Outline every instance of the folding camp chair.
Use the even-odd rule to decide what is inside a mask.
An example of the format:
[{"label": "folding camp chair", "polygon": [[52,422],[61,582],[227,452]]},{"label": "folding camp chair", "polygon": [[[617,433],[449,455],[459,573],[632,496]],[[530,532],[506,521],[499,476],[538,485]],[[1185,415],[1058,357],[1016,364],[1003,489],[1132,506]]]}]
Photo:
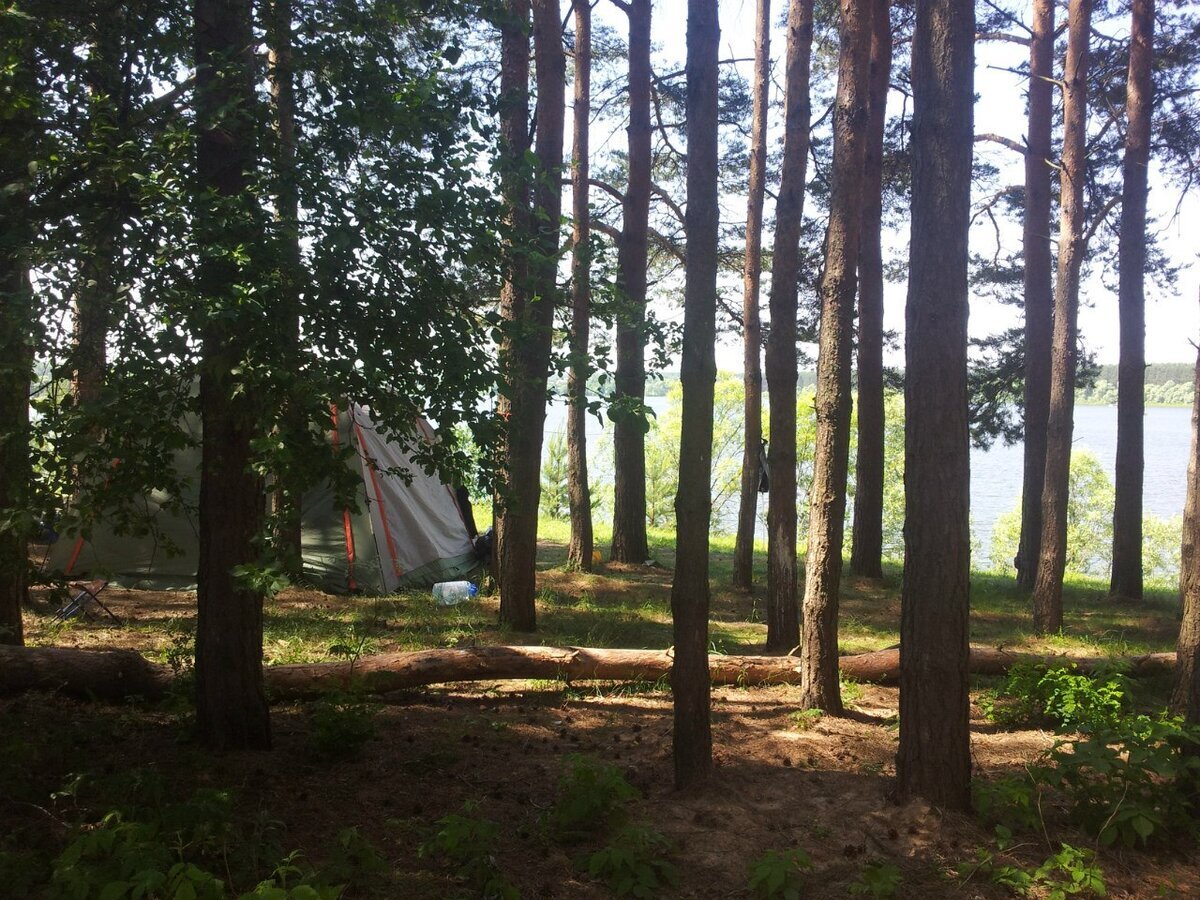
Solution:
[{"label": "folding camp chair", "polygon": [[77,590],[75,596],[62,607],[53,618],[51,622],[61,622],[84,613],[87,603],[91,602],[98,606],[102,611],[118,625],[122,624],[121,620],[99,599],[99,595],[106,587],[108,583],[105,579],[84,583],[80,582],[72,583],[71,587]]}]

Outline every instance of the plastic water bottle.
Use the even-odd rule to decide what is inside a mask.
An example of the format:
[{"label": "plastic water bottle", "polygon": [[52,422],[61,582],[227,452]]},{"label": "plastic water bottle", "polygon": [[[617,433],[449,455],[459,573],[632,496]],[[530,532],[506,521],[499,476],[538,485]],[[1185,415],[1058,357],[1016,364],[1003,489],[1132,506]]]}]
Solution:
[{"label": "plastic water bottle", "polygon": [[433,596],[437,604],[443,606],[450,606],[455,605],[475,597],[478,592],[477,586],[469,581],[462,581],[442,582],[434,585],[432,591]]}]

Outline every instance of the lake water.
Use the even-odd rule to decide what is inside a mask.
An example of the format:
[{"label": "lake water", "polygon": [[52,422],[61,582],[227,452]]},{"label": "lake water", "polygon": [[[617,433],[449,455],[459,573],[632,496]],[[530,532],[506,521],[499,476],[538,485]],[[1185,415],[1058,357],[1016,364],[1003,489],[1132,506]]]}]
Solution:
[{"label": "lake water", "polygon": [[[1187,460],[1190,445],[1190,408],[1147,408],[1145,419],[1145,471],[1144,500],[1146,512],[1165,518],[1182,515],[1185,495]],[[971,454],[971,512],[973,529],[982,546],[982,557],[986,558],[993,528],[998,517],[1016,508],[1021,494],[1023,447],[1017,444],[1012,446],[995,446],[987,450],[973,450]],[[1074,445],[1093,452],[1111,479],[1114,475],[1116,446],[1116,406],[1078,406],[1075,410]],[[554,402],[548,410],[546,436],[565,435],[566,405]],[[601,442],[612,425],[588,419],[588,442],[594,447]],[[647,404],[661,416],[668,404],[665,397],[647,399]]]}]

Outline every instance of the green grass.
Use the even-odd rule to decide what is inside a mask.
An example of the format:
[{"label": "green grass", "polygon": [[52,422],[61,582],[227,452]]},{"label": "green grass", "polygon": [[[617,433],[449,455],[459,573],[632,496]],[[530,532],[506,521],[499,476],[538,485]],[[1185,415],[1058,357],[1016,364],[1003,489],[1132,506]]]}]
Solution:
[{"label": "green grass", "polygon": [[[499,627],[495,595],[449,608],[435,605],[427,591],[409,591],[386,597],[335,597],[287,594],[266,604],[264,612],[264,653],[268,664],[328,661],[387,651],[509,643],[665,649],[673,643],[669,600],[675,537],[671,530],[649,530],[651,567],[601,564],[592,574],[565,570],[568,523],[544,519],[540,524],[538,633],[520,634]],[[1029,598],[1008,575],[977,571],[972,577],[971,642],[1028,651],[1116,657],[1172,649],[1178,626],[1178,596],[1174,590],[1154,589],[1137,605],[1106,599],[1106,584],[1096,579],[1070,578],[1064,588],[1064,630],[1055,636],[1033,634]],[[731,588],[733,537],[717,536],[711,542],[711,585],[710,642],[715,653],[760,652],[765,638],[765,546],[756,546],[755,570],[760,580],[750,595]],[[890,563],[882,580],[842,578],[839,637],[841,653],[860,653],[894,646],[899,640],[901,572],[898,564]],[[186,606],[175,616],[144,620],[121,632],[123,644],[137,647],[158,661],[195,625]],[[610,532],[605,523],[597,522],[596,545],[606,559]],[[38,642],[57,643],[62,634],[49,628]],[[102,628],[104,623],[71,623],[68,628]],[[109,634],[95,634],[100,643],[110,638]]]}]

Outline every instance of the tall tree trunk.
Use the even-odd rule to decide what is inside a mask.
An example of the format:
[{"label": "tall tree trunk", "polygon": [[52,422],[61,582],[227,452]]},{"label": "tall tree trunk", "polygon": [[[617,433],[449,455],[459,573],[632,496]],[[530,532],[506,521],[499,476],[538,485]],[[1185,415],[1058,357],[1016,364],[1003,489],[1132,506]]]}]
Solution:
[{"label": "tall tree trunk", "polygon": [[675,654],[671,674],[674,708],[673,754],[676,788],[683,788],[706,778],[712,767],[712,747],[708,658],[710,488],[715,377],[715,317],[719,211],[718,200],[718,71],[719,29],[717,0],[688,0],[687,41],[687,201],[685,227],[687,246],[681,379],[683,387],[679,483],[675,506],[677,521],[676,563],[671,598]]},{"label": "tall tree trunk", "polygon": [[568,552],[568,566],[587,571],[592,569],[593,529],[586,443],[587,385],[590,370],[589,359],[590,312],[589,139],[591,52],[591,5],[587,2],[576,2],[575,7],[575,32],[572,173],[572,306],[571,359],[568,381],[569,408],[567,426],[568,466],[568,494],[571,528]]},{"label": "tall tree trunk", "polygon": [[[29,209],[31,182],[30,164],[35,158],[39,134],[38,101],[40,94],[32,42],[19,23],[3,32],[0,42],[5,58],[22,62],[0,80],[5,90],[6,115],[0,118],[0,515],[17,514],[10,521],[19,522],[27,510],[32,475],[29,448],[29,389],[32,375],[34,298],[29,276],[30,250],[34,235]],[[22,610],[28,599],[27,533],[11,525],[0,530],[0,644],[23,645]]]},{"label": "tall tree trunk", "polygon": [[645,333],[648,245],[648,222],[651,185],[651,0],[630,0],[628,7],[629,25],[629,82],[628,185],[623,204],[623,224],[618,250],[617,288],[620,306],[617,323],[614,428],[614,514],[611,558],[616,561],[641,564],[647,560],[645,465],[645,423],[642,413],[645,396]]},{"label": "tall tree trunk", "polygon": [[1123,168],[1123,185],[1119,248],[1120,355],[1118,377],[1118,408],[1112,566],[1110,595],[1139,601],[1143,596],[1142,539],[1144,454],[1145,307],[1144,274],[1146,259],[1146,214],[1153,96],[1152,73],[1154,21],[1154,0],[1133,0],[1126,108],[1127,122]]},{"label": "tall tree trunk", "polygon": [[[295,81],[292,38],[293,13],[292,0],[273,0],[268,11],[268,71],[274,107],[277,142],[276,214],[282,237],[282,256],[280,262],[281,288],[277,306],[280,322],[280,335],[284,342],[290,371],[296,371],[300,365],[300,300],[304,273],[301,254],[296,156],[297,149]],[[300,577],[302,570],[302,496],[305,485],[291,471],[276,472],[276,484],[272,496],[276,551],[290,577]],[[285,441],[301,446],[307,433],[302,397],[293,389],[285,400],[280,422]]]},{"label": "tall tree trunk", "polygon": [[759,302],[762,261],[761,244],[766,178],[766,137],[770,58],[770,0],[758,0],[756,7],[755,59],[745,256],[743,273],[744,425],[744,446],[740,490],[740,504],[734,555],[734,586],[749,591],[753,580],[753,557],[762,439],[762,406],[761,331]]},{"label": "tall tree trunk", "polygon": [[495,550],[491,567],[501,592],[501,618],[532,631],[536,624],[533,563],[525,564],[529,556],[536,553],[536,539],[531,547],[517,547],[520,535],[530,529],[519,521],[537,513],[522,512],[514,489],[514,462],[521,454],[519,429],[515,431],[511,419],[518,400],[512,391],[522,383],[520,327],[525,316],[528,297],[528,251],[531,216],[529,179],[525,170],[525,157],[530,148],[528,123],[530,51],[528,30],[530,15],[529,0],[506,0],[500,27],[501,61],[499,96],[499,145],[500,191],[504,210],[503,229],[504,269],[500,293],[500,312],[504,324],[499,351],[500,373],[510,390],[499,393],[498,414],[507,424],[500,453],[500,468],[506,475],[506,482],[497,492],[495,500]]},{"label": "tall tree trunk", "polygon": [[203,744],[219,749],[266,749],[272,741],[262,673],[262,592],[235,575],[235,568],[257,562],[255,543],[263,525],[264,497],[262,480],[252,471],[252,443],[262,419],[262,405],[238,374],[254,340],[238,304],[238,285],[245,280],[233,251],[254,244],[258,224],[252,212],[249,177],[255,165],[255,67],[250,0],[194,0],[196,78],[197,178],[202,198],[196,227],[199,246],[226,249],[228,253],[202,255],[196,278],[198,293],[210,307],[201,330],[200,405],[203,434],[199,510],[198,610],[196,645],[196,704],[198,735]]},{"label": "tall tree trunk", "polygon": [[1033,587],[1041,541],[1041,497],[1044,483],[1050,392],[1051,351],[1054,303],[1051,240],[1051,199],[1054,41],[1055,33],[1055,0],[1034,0],[1030,48],[1030,76],[1028,94],[1028,133],[1025,160],[1025,205],[1023,226],[1025,343],[1023,409],[1024,413],[1023,481],[1019,546],[1015,564],[1018,583],[1029,590]]},{"label": "tall tree trunk", "polygon": [[534,252],[527,276],[534,295],[513,321],[518,330],[510,335],[508,381],[509,407],[506,444],[507,484],[502,514],[499,553],[500,618],[518,631],[532,631],[536,628],[535,575],[541,456],[546,410],[546,397],[557,290],[557,268],[561,206],[561,179],[565,105],[565,65],[558,0],[534,0],[532,5],[538,103],[535,133],[536,178],[534,226],[529,236]]},{"label": "tall tree trunk", "polygon": [[842,711],[837,663],[837,627],[850,437],[853,319],[862,212],[873,3],[868,0],[841,0],[839,66],[835,111],[830,215],[825,242],[825,265],[819,287],[821,310],[815,405],[817,421],[810,503],[810,521],[801,630],[802,708],[819,708],[833,715]]},{"label": "tall tree trunk", "polygon": [[124,192],[113,170],[124,126],[121,108],[124,11],[116,7],[110,16],[97,16],[92,25],[93,33],[87,70],[88,89],[90,94],[88,132],[99,157],[91,170],[90,189],[94,200],[82,225],[83,239],[88,255],[82,262],[79,283],[75,296],[73,395],[78,404],[94,408],[103,388],[107,364],[106,347],[110,320],[117,293],[117,237],[123,216]]},{"label": "tall tree trunk", "polygon": [[788,10],[785,85],[785,127],[780,189],[776,205],[775,239],[772,260],[772,280],[769,297],[770,325],[764,362],[768,387],[770,440],[769,449],[767,620],[767,650],[773,652],[787,652],[799,644],[799,612],[797,604],[797,496],[796,467],[797,302],[799,271],[799,240],[801,235],[810,139],[810,81],[814,0],[790,0]]},{"label": "tall tree trunk", "polygon": [[1047,432],[1046,466],[1042,497],[1042,530],[1038,566],[1033,595],[1034,624],[1039,633],[1055,633],[1062,627],[1062,590],[1066,556],[1068,490],[1078,346],[1077,335],[1080,269],[1085,248],[1083,234],[1084,207],[1083,192],[1086,162],[1087,94],[1090,25],[1092,0],[1071,0],[1068,13],[1068,43],[1064,77],[1064,133],[1061,165],[1060,214],[1057,272],[1055,291],[1050,404]]},{"label": "tall tree trunk", "polygon": [[1200,346],[1198,352],[1194,380],[1194,396],[1191,423],[1192,433],[1187,475],[1187,486],[1182,536],[1180,582],[1183,610],[1176,651],[1176,667],[1174,687],[1170,703],[1172,712],[1185,717],[1192,725],[1200,725]]},{"label": "tall tree trunk", "polygon": [[905,554],[900,647],[900,730],[896,772],[900,797],[921,796],[939,807],[964,810],[970,807],[970,773],[968,663],[970,561],[968,400],[967,395],[968,245],[973,136],[974,6],[953,0],[918,0],[913,44],[912,209],[909,288],[906,308],[905,439]]},{"label": "tall tree trunk", "polygon": [[857,376],[858,390],[856,477],[850,570],[855,575],[877,578],[882,577],[885,413],[883,371],[884,280],[882,246],[883,146],[892,58],[890,0],[875,0],[873,10],[866,155],[863,193],[862,238],[859,259]]}]

